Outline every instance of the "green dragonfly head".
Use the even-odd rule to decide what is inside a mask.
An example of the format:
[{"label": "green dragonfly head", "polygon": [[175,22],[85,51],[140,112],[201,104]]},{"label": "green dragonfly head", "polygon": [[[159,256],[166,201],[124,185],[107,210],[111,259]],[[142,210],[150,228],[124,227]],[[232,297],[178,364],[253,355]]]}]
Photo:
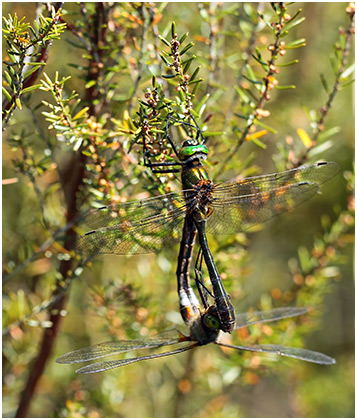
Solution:
[{"label": "green dragonfly head", "polygon": [[185,162],[190,161],[196,158],[199,159],[206,159],[209,153],[208,149],[205,145],[201,144],[197,144],[197,141],[193,139],[187,139],[183,144],[178,157],[181,162]]},{"label": "green dragonfly head", "polygon": [[218,317],[217,310],[215,306],[211,306],[204,315],[203,318],[203,322],[206,327],[210,329],[217,330],[221,328],[221,323]]}]

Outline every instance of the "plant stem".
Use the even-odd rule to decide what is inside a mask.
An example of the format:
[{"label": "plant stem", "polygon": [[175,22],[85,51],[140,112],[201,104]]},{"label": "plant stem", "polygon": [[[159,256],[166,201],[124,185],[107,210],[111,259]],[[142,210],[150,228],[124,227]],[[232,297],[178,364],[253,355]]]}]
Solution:
[{"label": "plant stem", "polygon": [[[61,261],[59,268],[60,279],[56,281],[56,286],[51,299],[55,302],[50,313],[49,321],[51,322],[51,327],[44,330],[40,347],[39,353],[31,368],[29,377],[24,390],[22,391],[16,417],[26,417],[37,386],[52,352],[59,330],[62,317],[61,313],[66,304],[67,298],[67,294],[62,294],[63,290],[63,284],[71,275],[73,269],[74,259]],[[98,87],[101,69],[101,59],[102,49],[98,46],[105,42],[106,36],[106,27],[105,22],[107,17],[105,7],[103,3],[97,3],[92,32],[93,34],[91,46],[94,51],[91,51],[91,59],[89,65],[88,79],[96,81],[95,85],[86,90],[86,100],[89,105],[89,114],[97,117],[101,115],[103,102],[101,101],[99,105],[94,105],[97,101],[100,95]],[[67,205],[66,217],[68,223],[76,219],[79,213],[80,203],[77,203],[77,197],[85,175],[85,165],[86,159],[85,155],[78,151],[72,164],[67,165],[66,172],[61,181]],[[69,251],[74,249],[76,234],[72,227],[67,231],[67,239],[64,244],[64,248]],[[86,10],[82,9],[83,14]]]}]

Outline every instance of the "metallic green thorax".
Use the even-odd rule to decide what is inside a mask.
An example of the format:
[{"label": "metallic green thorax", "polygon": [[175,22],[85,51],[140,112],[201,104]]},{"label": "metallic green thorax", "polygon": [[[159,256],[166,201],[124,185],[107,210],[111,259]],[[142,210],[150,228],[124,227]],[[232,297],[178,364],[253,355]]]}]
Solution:
[{"label": "metallic green thorax", "polygon": [[192,145],[190,141],[186,141],[181,149],[179,153],[179,160],[183,162],[187,161],[187,159],[191,160],[194,156],[195,154],[199,154],[202,159],[202,154],[207,156],[209,152],[207,147],[206,146],[202,144],[196,145]]},{"label": "metallic green thorax", "polygon": [[201,162],[202,159],[206,159],[209,152],[206,146],[202,145],[191,145],[187,140],[180,151],[179,155],[179,159],[184,163],[182,170],[182,185],[183,189],[190,189],[200,181],[209,181],[209,176],[205,168]]}]

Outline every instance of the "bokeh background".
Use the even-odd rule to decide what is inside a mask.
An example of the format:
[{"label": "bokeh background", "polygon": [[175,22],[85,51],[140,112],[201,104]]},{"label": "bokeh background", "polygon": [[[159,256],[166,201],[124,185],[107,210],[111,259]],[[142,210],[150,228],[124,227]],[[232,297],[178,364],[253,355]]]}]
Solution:
[{"label": "bokeh background", "polygon": [[[209,238],[213,253],[237,311],[295,304],[314,308],[309,316],[264,326],[255,326],[232,338],[236,342],[267,342],[304,347],[323,352],[337,359],[334,366],[317,366],[297,361],[225,350],[212,345],[171,357],[148,361],[92,376],[77,376],[74,366],[57,365],[54,360],[67,351],[115,338],[134,338],[175,326],[184,330],[178,310],[175,280],[177,245],[159,255],[98,257],[70,286],[66,308],[54,352],[48,362],[30,405],[29,416],[40,417],[354,417],[354,337],[353,228],[341,229],[341,214],[348,211],[350,191],[347,182],[353,169],[354,143],[354,107],[353,84],[339,91],[326,119],[326,130],[339,127],[322,153],[310,157],[308,161],[333,160],[341,164],[342,172],[322,188],[322,193],[293,212],[271,221],[255,232],[239,233],[233,237]],[[11,276],[11,270],[27,260],[47,238],[37,197],[28,178],[14,169],[13,160],[24,157],[8,143],[18,136],[24,136],[38,156],[42,156],[44,145],[38,132],[39,126],[46,131],[49,124],[41,115],[41,100],[48,99],[43,92],[37,91],[22,111],[17,110],[3,136],[3,178],[18,180],[3,187],[3,260],[4,270],[3,327],[7,329],[31,314],[21,326],[10,329],[3,337],[3,417],[13,417],[33,362],[39,350],[42,331],[46,324],[46,312],[32,315],[32,309],[50,298],[61,253],[42,255]],[[208,165],[214,181],[226,181],[238,175],[245,162],[250,162],[251,173],[261,174],[285,169],[282,150],[287,149],[287,137],[292,139],[295,151],[303,151],[304,146],[296,132],[300,127],[311,133],[306,109],[318,109],[328,100],[319,77],[323,74],[331,87],[334,79],[330,60],[341,29],[348,27],[347,3],[296,3],[290,14],[301,7],[305,21],[290,31],[289,40],[306,38],[306,47],[289,50],[282,61],[300,60],[293,67],[280,67],[279,85],[296,85],[294,90],[274,90],[267,107],[271,115],[264,121],[278,131],[264,136],[265,149],[247,141],[222,172],[219,165],[235,145],[236,137],[229,135],[212,137],[207,141],[211,152]],[[234,117],[234,89],[251,28],[249,16],[255,14],[257,3],[197,4],[199,3],[154,3],[162,15],[156,24],[157,32],[167,37],[173,20],[180,35],[187,31],[201,69],[200,76],[206,79],[197,100],[209,91],[211,95],[204,113],[213,115],[207,124],[209,131],[232,133],[232,120],[239,126],[242,122]],[[126,35],[127,48],[121,57],[123,70],[118,73],[110,110],[112,117],[121,120],[134,79],[132,70],[137,60],[136,38],[140,39],[141,27],[133,18],[135,11],[131,4],[117,3],[111,18],[132,23]],[[74,88],[82,99],[85,95],[85,81],[79,77],[86,60],[74,45],[75,40],[71,31],[65,31],[60,40],[53,43],[45,71],[53,79],[55,71],[72,77],[65,86],[69,93]],[[53,231],[65,223],[63,197],[52,171],[48,170],[38,177],[46,215]],[[126,199],[134,199],[150,188],[151,178],[137,174],[130,166],[138,166],[141,161],[139,150],[134,148],[130,160],[125,161],[119,182],[131,184],[123,193]],[[2,3],[4,16],[16,13],[31,23],[35,18],[37,3]],[[214,74],[210,70],[209,30],[212,17],[216,17],[218,66]],[[135,96],[141,97],[157,67],[150,57],[143,59],[143,76]],[[55,142],[59,166],[70,160],[71,147],[56,140],[53,130],[48,134]],[[312,268],[318,244],[327,244],[326,266],[317,272]],[[65,22],[81,19],[78,4],[65,3]],[[261,24],[256,38],[259,46],[272,42],[272,33]],[[270,4],[263,4],[260,11],[269,18]],[[131,112],[134,118],[138,103],[133,100]],[[90,14],[94,3],[86,3]],[[156,45],[149,36],[148,46]],[[354,60],[352,47],[349,63]]]}]

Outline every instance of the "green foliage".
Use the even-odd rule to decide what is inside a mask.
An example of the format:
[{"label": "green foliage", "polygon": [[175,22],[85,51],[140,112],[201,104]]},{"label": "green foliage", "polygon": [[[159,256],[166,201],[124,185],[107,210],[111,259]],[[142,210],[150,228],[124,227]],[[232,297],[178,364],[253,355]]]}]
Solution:
[{"label": "green foliage", "polygon": [[[89,417],[249,417],[326,416],[324,385],[329,389],[331,414],[343,417],[352,414],[353,397],[342,390],[354,387],[350,373],[353,358],[352,317],[353,178],[352,172],[353,118],[351,111],[353,64],[351,54],[355,10],[340,3],[267,4],[262,3],[66,3],[63,10],[50,10],[45,18],[45,4],[37,6],[35,24],[28,24],[21,3],[4,5],[4,42],[3,97],[4,148],[3,345],[3,415]],[[211,152],[207,161],[216,183],[233,177],[280,171],[319,159],[339,161],[344,175],[323,187],[323,195],[292,213],[251,233],[208,239],[228,292],[238,311],[293,305],[313,308],[309,314],[272,325],[254,325],[228,337],[234,342],[257,344],[266,342],[317,349],[337,358],[337,368],[321,368],[261,355],[224,350],[214,345],[168,358],[146,362],[92,377],[74,375],[74,368],[56,365],[54,359],[67,351],[110,339],[134,339],[181,324],[175,282],[177,251],[175,246],[156,256],[103,257],[90,261],[76,254],[73,246],[79,218],[91,206],[141,199],[179,189],[181,183],[173,173],[158,177],[144,166],[143,145],[154,164],[174,161],[173,149],[167,139],[167,129],[178,149],[185,138],[197,136],[196,121]],[[32,380],[42,378],[45,388]],[[291,407],[281,401],[296,401]]]},{"label": "green foliage", "polygon": [[53,41],[60,39],[60,34],[64,31],[66,24],[58,22],[61,15],[60,10],[56,12],[53,6],[49,17],[45,17],[40,13],[38,20],[35,21],[33,26],[25,21],[25,16],[19,20],[16,13],[3,18],[4,25],[3,32],[7,47],[4,63],[7,69],[3,71],[4,80],[2,90],[7,102],[3,108],[3,129],[5,128],[16,108],[22,109],[21,96],[39,88],[40,84],[33,84],[36,76],[46,64],[48,49]]}]

